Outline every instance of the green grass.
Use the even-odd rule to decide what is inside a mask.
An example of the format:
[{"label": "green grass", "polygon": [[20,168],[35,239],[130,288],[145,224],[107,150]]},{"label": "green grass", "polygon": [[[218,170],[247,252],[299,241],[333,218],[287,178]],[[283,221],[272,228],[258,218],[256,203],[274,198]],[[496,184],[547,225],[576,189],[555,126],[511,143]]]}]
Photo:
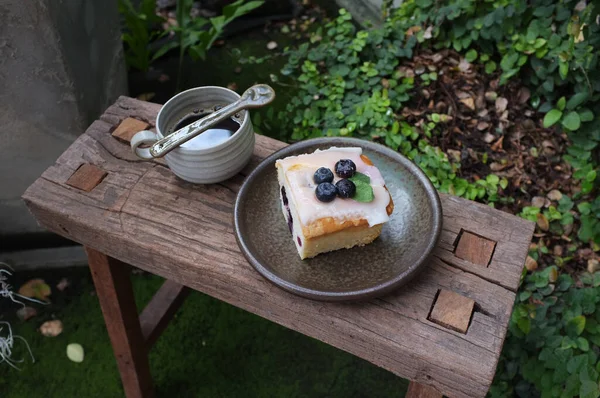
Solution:
[{"label": "green grass", "polygon": [[[349,354],[202,294],[194,292],[188,298],[169,326],[151,351],[150,363],[158,397],[403,397],[406,390],[406,381]],[[17,287],[25,280],[36,277],[44,278],[53,288],[52,304],[44,307],[35,305],[40,311],[37,317],[23,323],[14,318],[15,307],[0,307],[5,319],[11,321],[14,333],[27,338],[37,362],[26,361],[20,372],[0,363],[0,398],[42,397],[123,397],[123,392],[109,340],[88,270],[84,269],[17,274],[12,281]],[[132,276],[137,301],[140,308],[146,303],[162,282],[161,278],[145,274]],[[61,319],[64,324],[63,334],[53,338],[43,336],[36,330],[42,322],[52,318]],[[79,364],[71,362],[66,356],[66,345],[72,342],[80,343],[85,348],[85,360]],[[59,292],[53,287],[63,275],[72,282],[66,292]],[[23,344],[16,342],[15,357],[24,357]]]}]

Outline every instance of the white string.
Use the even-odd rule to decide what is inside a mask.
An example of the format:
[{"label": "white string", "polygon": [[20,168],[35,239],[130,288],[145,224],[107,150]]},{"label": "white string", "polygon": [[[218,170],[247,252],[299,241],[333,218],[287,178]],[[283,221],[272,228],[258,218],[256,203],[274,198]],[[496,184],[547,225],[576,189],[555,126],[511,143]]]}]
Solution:
[{"label": "white string", "polygon": [[[15,364],[24,362],[24,359],[17,360],[12,358],[12,352],[15,339],[18,339],[25,343],[25,344],[33,362],[36,362],[30,347],[26,340],[22,337],[17,335],[13,335],[11,327],[9,323],[5,321],[0,321],[0,325],[6,325],[3,327],[0,326],[0,363],[6,362],[10,366],[18,370],[21,370]],[[23,296],[12,291],[12,288],[8,281],[7,275],[12,275],[12,273],[5,269],[0,269],[0,297],[9,298],[15,303],[20,304],[24,308],[26,304],[14,298],[15,296],[38,303],[47,304],[47,303],[34,299]],[[0,261],[0,265],[7,267],[12,270],[12,268],[7,264]],[[5,327],[7,328],[7,336],[2,335]]]}]

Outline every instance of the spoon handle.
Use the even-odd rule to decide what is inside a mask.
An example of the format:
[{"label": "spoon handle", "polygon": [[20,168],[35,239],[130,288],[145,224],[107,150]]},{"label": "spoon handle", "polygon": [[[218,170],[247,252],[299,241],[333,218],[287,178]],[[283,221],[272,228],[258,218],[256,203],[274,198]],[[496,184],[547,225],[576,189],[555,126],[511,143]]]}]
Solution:
[{"label": "spoon handle", "polygon": [[269,86],[264,84],[260,84],[251,87],[243,93],[240,99],[218,110],[195,122],[180,129],[156,142],[150,147],[149,151],[152,157],[160,157],[165,155],[172,150],[202,133],[211,127],[225,120],[241,110],[251,108],[256,108],[270,103],[275,98],[275,91]]}]

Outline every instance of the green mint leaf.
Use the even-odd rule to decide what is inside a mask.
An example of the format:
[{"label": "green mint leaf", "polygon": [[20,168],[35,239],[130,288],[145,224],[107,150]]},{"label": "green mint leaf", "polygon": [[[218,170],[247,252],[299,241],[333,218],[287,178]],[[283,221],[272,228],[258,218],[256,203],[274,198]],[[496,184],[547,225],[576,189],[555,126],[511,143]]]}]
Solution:
[{"label": "green mint leaf", "polygon": [[362,181],[362,180],[353,181],[356,187],[356,192],[352,199],[356,201],[366,203],[370,202],[374,200],[374,195],[373,190],[370,184]]},{"label": "green mint leaf", "polygon": [[370,184],[370,177],[364,174],[357,172],[355,172],[354,176],[348,179],[350,180],[356,184],[358,182],[362,182],[368,184]]}]

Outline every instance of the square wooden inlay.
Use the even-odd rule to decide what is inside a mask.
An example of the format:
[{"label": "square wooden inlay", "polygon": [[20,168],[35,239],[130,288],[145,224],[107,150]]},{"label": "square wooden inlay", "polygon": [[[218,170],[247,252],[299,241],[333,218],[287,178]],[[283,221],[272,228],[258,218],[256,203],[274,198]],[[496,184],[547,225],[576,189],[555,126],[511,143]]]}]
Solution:
[{"label": "square wooden inlay", "polygon": [[134,118],[128,117],[121,122],[117,128],[113,131],[112,135],[117,138],[126,142],[130,142],[132,137],[138,132],[144,130],[148,128],[149,124]]},{"label": "square wooden inlay", "polygon": [[68,185],[84,191],[89,192],[95,188],[106,176],[109,173],[91,164],[86,163],[80,166],[69,178],[66,183]]},{"label": "square wooden inlay", "polygon": [[489,264],[492,258],[496,244],[496,242],[482,237],[467,231],[461,231],[457,245],[454,253],[456,257],[469,261],[469,262],[487,267]]},{"label": "square wooden inlay", "polygon": [[475,301],[459,294],[448,290],[440,290],[437,298],[433,304],[432,310],[428,318],[431,321],[445,327],[464,334],[467,332],[474,309]]}]

